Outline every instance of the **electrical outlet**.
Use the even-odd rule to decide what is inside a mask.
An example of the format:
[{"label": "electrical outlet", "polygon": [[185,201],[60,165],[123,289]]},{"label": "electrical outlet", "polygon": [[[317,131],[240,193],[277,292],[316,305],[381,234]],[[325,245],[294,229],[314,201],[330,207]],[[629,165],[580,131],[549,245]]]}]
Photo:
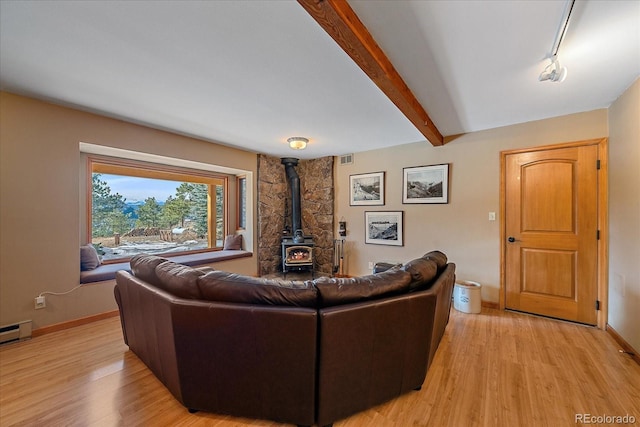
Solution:
[{"label": "electrical outlet", "polygon": [[35,309],[41,309],[46,307],[46,303],[45,298],[44,296],[39,296],[35,298]]},{"label": "electrical outlet", "polygon": [[369,261],[368,264],[368,268],[369,270],[373,270],[374,266],[374,263],[371,261]]},{"label": "electrical outlet", "polygon": [[495,221],[496,219],[496,213],[494,212],[489,212],[488,217],[489,221]]}]

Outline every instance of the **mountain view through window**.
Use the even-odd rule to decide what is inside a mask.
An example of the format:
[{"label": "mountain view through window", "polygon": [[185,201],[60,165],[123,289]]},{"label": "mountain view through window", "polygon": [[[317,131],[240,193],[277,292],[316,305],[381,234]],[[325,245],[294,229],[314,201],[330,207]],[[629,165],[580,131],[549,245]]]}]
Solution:
[{"label": "mountain view through window", "polygon": [[96,248],[104,261],[109,260],[127,258],[139,253],[160,254],[166,255],[179,252],[204,250],[222,246],[224,233],[224,180],[214,179],[212,183],[190,182],[93,172],[91,178],[92,189],[91,208],[91,242]]}]

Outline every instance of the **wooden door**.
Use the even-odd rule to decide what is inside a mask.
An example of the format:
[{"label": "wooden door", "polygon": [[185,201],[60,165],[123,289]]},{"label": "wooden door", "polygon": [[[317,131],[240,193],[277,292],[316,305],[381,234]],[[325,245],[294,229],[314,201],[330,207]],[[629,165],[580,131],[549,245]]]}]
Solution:
[{"label": "wooden door", "polygon": [[598,267],[598,145],[584,145],[508,154],[504,157],[504,209],[505,229],[504,266],[505,308],[594,325],[597,321]]}]

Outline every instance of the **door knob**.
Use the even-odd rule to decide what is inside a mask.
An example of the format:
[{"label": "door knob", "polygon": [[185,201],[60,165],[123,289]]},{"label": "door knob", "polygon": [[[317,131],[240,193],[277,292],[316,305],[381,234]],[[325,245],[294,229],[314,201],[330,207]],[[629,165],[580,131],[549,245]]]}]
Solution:
[{"label": "door knob", "polygon": [[508,237],[508,242],[512,243],[518,241],[513,237]]}]

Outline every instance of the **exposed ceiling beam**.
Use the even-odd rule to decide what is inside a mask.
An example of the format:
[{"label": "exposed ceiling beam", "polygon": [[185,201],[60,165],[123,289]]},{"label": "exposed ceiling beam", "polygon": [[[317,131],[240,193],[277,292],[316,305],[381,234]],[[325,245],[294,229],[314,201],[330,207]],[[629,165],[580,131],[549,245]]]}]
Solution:
[{"label": "exposed ceiling beam", "polygon": [[411,91],[393,65],[353,10],[345,0],[298,0],[299,3],[343,49],[429,141],[434,146],[444,145],[444,139],[427,113]]}]

